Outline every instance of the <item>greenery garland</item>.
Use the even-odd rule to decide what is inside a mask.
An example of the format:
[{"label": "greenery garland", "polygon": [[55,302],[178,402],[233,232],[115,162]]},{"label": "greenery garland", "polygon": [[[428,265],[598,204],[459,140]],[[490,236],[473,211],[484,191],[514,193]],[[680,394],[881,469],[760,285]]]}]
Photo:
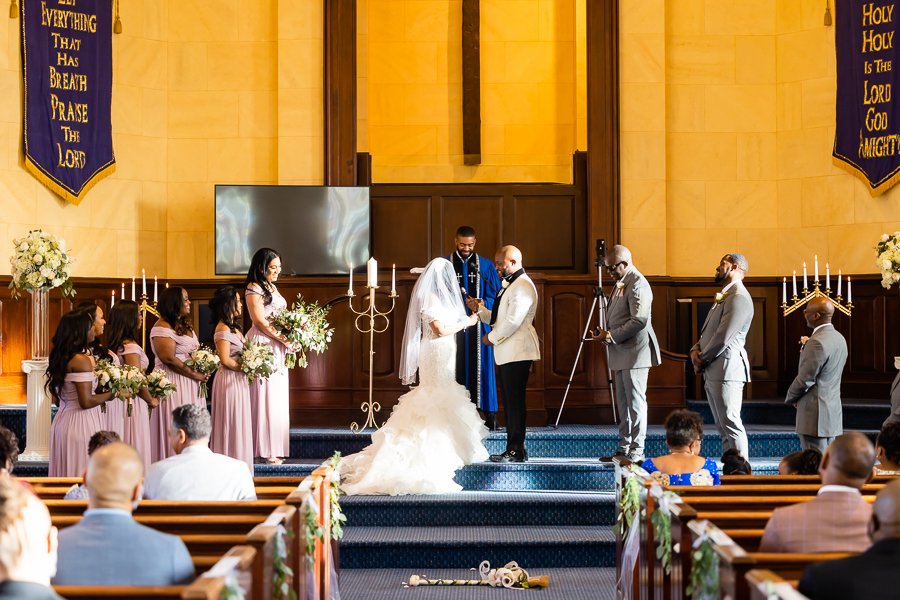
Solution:
[{"label": "greenery garland", "polygon": [[[340,540],[343,536],[343,532],[342,523],[346,523],[347,519],[340,506],[339,499],[345,494],[341,488],[339,479],[331,481],[329,495],[330,504],[331,508],[330,513],[331,536],[333,540]],[[341,458],[341,452],[336,450],[334,454],[326,463],[336,470]]]},{"label": "greenery garland", "polygon": [[289,539],[293,539],[293,532],[286,530],[284,534],[276,534],[275,539],[275,548],[273,560],[274,581],[273,590],[273,600],[282,600],[286,594],[290,600],[297,600],[296,592],[288,585],[288,578],[293,577],[294,573],[285,560],[290,554],[290,547],[286,543],[285,538]]},{"label": "greenery garland", "polygon": [[666,575],[671,574],[672,554],[671,523],[671,512],[667,506],[677,501],[678,497],[676,493],[665,490],[657,501],[657,509],[651,513],[650,519],[654,527],[654,537],[658,542],[656,553],[656,557],[660,559]]},{"label": "greenery garland", "polygon": [[325,531],[324,527],[319,525],[316,512],[312,506],[312,501],[307,505],[306,514],[306,548],[307,570],[313,572],[315,561],[315,545],[317,540],[324,543]]},{"label": "greenery garland", "polygon": [[245,596],[242,589],[239,586],[234,580],[230,581],[227,579],[221,595],[221,600],[245,600]]},{"label": "greenery garland", "polygon": [[622,534],[632,525],[635,516],[638,512],[640,508],[640,494],[643,486],[636,476],[638,467],[632,464],[628,467],[629,471],[624,483],[619,504],[620,509],[617,520],[615,533]]},{"label": "greenery garland", "polygon": [[703,538],[699,548],[692,553],[692,565],[690,577],[690,584],[687,589],[686,594],[697,600],[704,600],[718,597],[719,581],[719,558],[714,550],[712,540]]}]

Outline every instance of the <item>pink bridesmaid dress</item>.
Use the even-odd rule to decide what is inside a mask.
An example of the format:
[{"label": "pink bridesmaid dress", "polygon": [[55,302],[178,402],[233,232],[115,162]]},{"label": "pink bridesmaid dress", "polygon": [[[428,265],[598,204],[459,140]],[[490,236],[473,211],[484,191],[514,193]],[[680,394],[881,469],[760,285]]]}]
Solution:
[{"label": "pink bridesmaid dress", "polygon": [[[250,388],[247,377],[243,372],[220,367],[216,374],[211,396],[212,406],[212,429],[211,448],[213,452],[221,454],[246,462],[252,474],[254,470],[253,462],[254,456],[250,402]],[[238,353],[244,344],[244,337],[240,332],[234,333],[226,331],[214,333],[215,342],[222,340],[230,342],[230,356],[237,361]]]},{"label": "pink bridesmaid dress", "polygon": [[[258,379],[250,388],[254,452],[255,456],[266,457],[289,457],[290,432],[289,411],[289,383],[288,370],[285,366],[286,346],[279,341],[272,339],[253,325],[246,338],[268,344],[273,349],[277,370],[267,379]],[[286,308],[288,303],[275,289],[270,305],[264,307],[265,316]],[[253,294],[263,296],[262,290],[254,283],[245,290],[246,297]]]},{"label": "pink bridesmaid dress", "polygon": [[[137,450],[144,464],[145,470],[150,467],[152,456],[150,437],[150,417],[148,411],[148,404],[141,398],[137,396],[133,399],[133,409],[131,418],[127,416],[127,403],[121,403],[126,406],[125,412],[124,433],[122,440]],[[149,359],[140,345],[133,343],[126,343],[118,354],[122,364],[126,364],[123,356],[133,354],[138,355],[140,362],[141,369],[146,371],[149,366]]]},{"label": "pink bridesmaid dress", "polygon": [[[101,417],[103,421],[103,430],[112,431],[118,434],[120,438],[124,441],[125,420],[127,419],[127,403],[117,398],[115,398],[106,403],[106,413],[101,412]],[[118,356],[110,352],[106,359],[118,366],[122,364]],[[93,357],[98,361],[101,357]]]},{"label": "pink bridesmaid dress", "polygon": [[[162,362],[158,361],[160,369],[166,372],[170,381],[176,385],[178,389],[174,392],[154,410],[150,420],[150,435],[152,463],[173,456],[174,452],[168,442],[168,436],[171,426],[171,415],[175,408],[190,403],[205,406],[205,399],[200,398],[200,382],[181,375],[172,371]],[[193,331],[190,336],[176,334],[174,330],[160,327],[153,327],[150,333],[151,347],[154,353],[159,356],[158,352],[154,343],[155,338],[165,337],[174,340],[176,344],[175,357],[183,361],[188,359],[191,352],[199,347],[199,343]]]},{"label": "pink bridesmaid dress", "polygon": [[[86,410],[79,405],[76,382],[90,382],[92,392],[97,388],[93,372],[67,373],[61,395],[57,398],[58,410],[52,422],[50,430],[50,450],[49,477],[81,477],[88,464],[88,444],[91,437],[104,428],[104,420],[99,406]],[[119,402],[115,400],[107,403]]]}]

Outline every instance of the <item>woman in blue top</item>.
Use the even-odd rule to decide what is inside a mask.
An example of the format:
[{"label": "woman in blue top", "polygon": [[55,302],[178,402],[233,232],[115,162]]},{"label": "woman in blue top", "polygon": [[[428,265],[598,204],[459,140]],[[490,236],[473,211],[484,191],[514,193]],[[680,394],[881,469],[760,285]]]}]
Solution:
[{"label": "woman in blue top", "polygon": [[669,448],[669,455],[645,460],[641,466],[662,484],[680,486],[705,486],[720,485],[720,477],[716,463],[712,459],[699,456],[703,435],[703,421],[698,413],[685,410],[677,410],[669,415],[665,422],[666,432],[666,443]]}]

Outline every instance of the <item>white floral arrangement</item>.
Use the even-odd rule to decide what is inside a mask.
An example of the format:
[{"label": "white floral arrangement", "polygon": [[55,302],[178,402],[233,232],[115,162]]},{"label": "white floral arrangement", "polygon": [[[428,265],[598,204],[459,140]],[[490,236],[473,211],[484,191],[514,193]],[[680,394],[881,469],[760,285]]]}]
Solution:
[{"label": "white floral arrangement", "polygon": [[[127,402],[127,415],[132,417],[133,405],[133,396],[139,392],[147,383],[146,375],[137,367],[127,365],[119,366],[107,360],[98,360],[93,370],[98,382],[98,387],[101,392],[112,392],[114,397]],[[106,413],[106,406],[104,402],[101,406],[101,412]]]},{"label": "white floral arrangement", "polygon": [[168,373],[160,369],[156,369],[147,376],[147,385],[149,394],[161,402],[165,402],[171,394],[177,391],[177,386],[168,379]]},{"label": "white floral arrangement", "polygon": [[[209,375],[213,373],[219,368],[220,360],[217,353],[209,347],[202,345],[192,352],[187,360],[183,361],[184,365],[196,372]],[[207,382],[203,381],[200,385],[200,398],[208,399],[208,389]]]},{"label": "white floral arrangement", "polygon": [[66,253],[66,241],[42,230],[32,230],[26,237],[13,240],[15,251],[10,259],[12,280],[9,286],[15,299],[22,289],[30,293],[35,289],[61,287],[64,296],[74,295],[73,285],[69,278],[74,259]]},{"label": "white floral arrangement", "polygon": [[877,256],[875,264],[880,269],[882,278],[882,286],[887,289],[890,289],[892,285],[900,280],[900,230],[891,234],[883,234],[879,242],[876,247]]},{"label": "white floral arrangement", "polygon": [[251,386],[259,378],[269,379],[267,378],[276,371],[275,358],[274,354],[270,346],[262,342],[247,339],[239,353],[239,364],[241,369],[246,375]]}]

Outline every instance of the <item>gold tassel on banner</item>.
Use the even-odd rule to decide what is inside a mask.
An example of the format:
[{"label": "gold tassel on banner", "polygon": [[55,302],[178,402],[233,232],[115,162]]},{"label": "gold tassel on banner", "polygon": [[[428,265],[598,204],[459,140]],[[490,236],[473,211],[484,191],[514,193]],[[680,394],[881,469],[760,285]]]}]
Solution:
[{"label": "gold tassel on banner", "polygon": [[14,19],[18,17],[18,8],[16,4],[16,0],[11,0],[10,6],[9,9],[9,18]]},{"label": "gold tassel on banner", "polygon": [[824,17],[824,26],[832,26],[832,17],[828,0],[826,0],[826,9]]},{"label": "gold tassel on banner", "polygon": [[121,34],[123,30],[122,24],[119,15],[119,0],[115,0],[115,20],[113,30],[114,34]]}]

